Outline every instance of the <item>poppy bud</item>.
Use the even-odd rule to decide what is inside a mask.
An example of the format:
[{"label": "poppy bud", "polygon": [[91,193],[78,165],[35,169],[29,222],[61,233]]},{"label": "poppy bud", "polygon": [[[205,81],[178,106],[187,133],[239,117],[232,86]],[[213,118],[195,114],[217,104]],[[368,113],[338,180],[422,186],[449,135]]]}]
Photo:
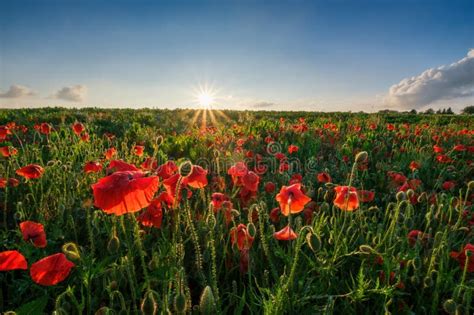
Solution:
[{"label": "poppy bud", "polygon": [[14,315],[18,314],[14,311],[8,311],[3,313],[5,314],[3,315]]},{"label": "poppy bud", "polygon": [[418,256],[413,259],[413,267],[415,270],[419,270],[422,266],[422,262],[420,258],[420,256],[419,258]]},{"label": "poppy bud", "polygon": [[154,315],[157,313],[157,309],[158,307],[156,301],[156,295],[157,295],[154,291],[150,290],[146,292],[141,304],[140,308],[144,315]]},{"label": "poppy bud", "polygon": [[248,223],[247,226],[247,231],[249,235],[253,238],[255,237],[256,233],[256,228],[254,224],[252,223]]},{"label": "poppy bud", "polygon": [[456,313],[457,304],[456,303],[453,299],[448,299],[443,303],[443,307],[444,311],[451,315]]},{"label": "poppy bud", "polygon": [[311,232],[308,232],[306,236],[306,241],[308,245],[313,252],[316,252],[320,249],[321,245],[321,241],[318,236]]},{"label": "poppy bud", "polygon": [[176,313],[179,314],[184,314],[186,311],[187,305],[186,296],[182,293],[180,293],[176,295],[174,299],[174,308]]},{"label": "poppy bud", "polygon": [[69,260],[80,260],[80,253],[78,248],[76,244],[72,242],[68,242],[70,243],[67,243],[62,246],[62,250],[63,252]]},{"label": "poppy bud", "polygon": [[360,245],[359,248],[360,251],[366,254],[370,254],[376,251],[370,246],[368,245]]},{"label": "poppy bud", "polygon": [[114,254],[118,252],[120,246],[120,242],[119,238],[115,235],[113,235],[111,239],[109,241],[107,245],[107,250],[108,248],[109,253]]},{"label": "poppy bud", "polygon": [[355,163],[362,163],[366,161],[368,157],[368,153],[366,151],[362,151],[358,153],[355,158]]},{"label": "poppy bud", "polygon": [[414,196],[415,193],[413,189],[408,189],[406,193],[409,200],[410,199]]},{"label": "poppy bud", "polygon": [[188,176],[191,172],[193,167],[192,168],[192,163],[190,161],[186,161],[180,165],[179,170],[179,174],[183,177],[184,177]]},{"label": "poppy bud", "polygon": [[114,280],[110,282],[109,287],[111,290],[116,290],[118,289],[118,285],[117,281]]},{"label": "poppy bud", "polygon": [[376,206],[372,206],[367,209],[370,211],[377,211],[380,209]]},{"label": "poppy bud", "polygon": [[427,200],[427,196],[426,192],[422,192],[418,198],[417,202],[418,201],[420,203],[425,202]]},{"label": "poppy bud", "polygon": [[206,286],[203,291],[200,298],[199,309],[201,313],[202,314],[206,315],[210,315],[215,314],[216,305],[215,304],[215,300],[211,289],[210,286]]},{"label": "poppy bud", "polygon": [[474,190],[474,181],[470,181],[468,184],[468,189],[470,190]]},{"label": "poppy bud", "polygon": [[325,202],[331,202],[331,195],[329,191],[326,191],[323,198]]},{"label": "poppy bud", "polygon": [[401,191],[399,191],[396,195],[397,202],[401,202],[405,200],[406,200],[406,196],[405,192]]}]

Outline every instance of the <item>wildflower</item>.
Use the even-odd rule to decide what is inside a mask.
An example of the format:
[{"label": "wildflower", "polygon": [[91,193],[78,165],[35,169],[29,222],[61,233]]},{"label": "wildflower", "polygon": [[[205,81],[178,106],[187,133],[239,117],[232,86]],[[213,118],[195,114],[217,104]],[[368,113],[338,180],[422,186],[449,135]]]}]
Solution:
[{"label": "wildflower", "polygon": [[273,235],[275,239],[279,240],[283,240],[287,241],[289,240],[293,240],[297,238],[297,235],[288,224],[286,227],[279,231],[274,233]]},{"label": "wildflower", "polygon": [[247,226],[243,224],[240,224],[236,227],[234,227],[230,230],[231,244],[234,245],[236,244],[239,250],[241,251],[245,249],[250,249],[254,240],[254,236],[253,238],[249,233],[247,229]]},{"label": "wildflower", "polygon": [[23,177],[27,179],[34,179],[39,178],[43,175],[44,171],[44,169],[39,165],[35,164],[31,164],[16,170],[16,174]]},{"label": "wildflower", "polygon": [[185,176],[187,185],[188,185],[193,188],[203,188],[208,185],[208,181],[206,176],[208,171],[204,169],[200,166],[194,165],[191,167],[191,171],[186,177]]},{"label": "wildflower", "polygon": [[299,148],[298,146],[294,145],[290,145],[288,148],[288,153],[290,154],[298,152]]},{"label": "wildflower", "polygon": [[46,247],[47,243],[46,236],[44,229],[44,226],[40,223],[35,222],[31,221],[25,221],[21,223],[20,224],[20,229],[22,233],[24,241],[29,241],[31,240],[35,247],[42,248]]},{"label": "wildflower", "polygon": [[96,183],[92,185],[94,197],[94,205],[109,214],[121,215],[130,212],[135,212],[149,205],[154,195],[158,189],[159,182],[157,176],[145,177],[143,172],[136,171],[125,171],[121,172],[116,172],[108,176],[101,179]]},{"label": "wildflower", "polygon": [[214,212],[216,212],[221,209],[222,205],[224,202],[229,200],[229,199],[225,194],[221,193],[213,193],[211,197],[211,204],[212,202]]},{"label": "wildflower", "polygon": [[269,182],[265,183],[265,184],[264,188],[267,193],[273,193],[275,191],[276,185],[272,182]]},{"label": "wildflower", "polygon": [[93,161],[88,161],[84,166],[84,171],[86,174],[91,173],[96,173],[102,170],[102,166],[99,162]]},{"label": "wildflower", "polygon": [[0,271],[8,271],[20,269],[22,270],[26,270],[27,268],[27,262],[24,256],[19,252],[15,250],[9,250],[1,252],[0,253]]},{"label": "wildflower", "polygon": [[301,191],[301,184],[297,183],[290,186],[283,186],[280,191],[276,196],[276,200],[279,202],[281,211],[283,215],[287,216],[291,213],[300,213],[304,208],[304,206],[312,199],[307,196]]},{"label": "wildflower", "polygon": [[163,213],[162,209],[161,202],[158,198],[154,198],[151,202],[149,206],[137,217],[137,221],[141,223],[143,226],[150,227],[160,228],[162,223]]},{"label": "wildflower", "polygon": [[334,204],[342,210],[348,211],[352,211],[358,208],[359,206],[359,200],[358,196],[357,191],[354,187],[342,186],[338,186],[334,188],[336,192],[336,196],[334,200]]},{"label": "wildflower", "polygon": [[107,169],[108,174],[109,173],[112,173],[120,171],[120,172],[129,171],[139,171],[139,170],[135,165],[127,163],[122,160],[112,160],[109,165]]},{"label": "wildflower", "polygon": [[332,181],[331,177],[328,173],[324,172],[320,172],[322,173],[318,173],[317,176],[318,182],[323,183],[328,183]]},{"label": "wildflower", "polygon": [[141,157],[143,155],[144,151],[144,146],[140,145],[135,145],[133,149],[134,150],[134,154],[139,157]]},{"label": "wildflower", "polygon": [[114,147],[109,148],[105,153],[105,156],[107,160],[113,159],[111,158],[116,155],[117,151]]},{"label": "wildflower", "polygon": [[459,265],[462,270],[464,270],[466,262],[467,264],[467,272],[474,272],[474,245],[472,244],[466,244],[462,250],[461,252],[452,251],[450,254],[450,257],[458,261]]},{"label": "wildflower", "polygon": [[83,124],[79,122],[75,122],[72,126],[72,129],[74,133],[78,136],[82,135],[81,134],[85,129],[84,125]]},{"label": "wildflower", "polygon": [[364,203],[373,201],[375,196],[375,192],[366,190],[358,190],[357,193],[359,200],[359,201]]},{"label": "wildflower", "polygon": [[18,150],[16,148],[8,146],[3,146],[5,147],[0,147],[0,153],[2,156],[7,158],[17,154],[18,152]]},{"label": "wildflower", "polygon": [[45,286],[51,286],[56,284],[66,279],[68,276],[71,270],[75,265],[75,264],[68,260],[63,253],[59,253],[46,257],[38,261],[31,265],[30,270],[30,274],[33,281],[38,284]]}]

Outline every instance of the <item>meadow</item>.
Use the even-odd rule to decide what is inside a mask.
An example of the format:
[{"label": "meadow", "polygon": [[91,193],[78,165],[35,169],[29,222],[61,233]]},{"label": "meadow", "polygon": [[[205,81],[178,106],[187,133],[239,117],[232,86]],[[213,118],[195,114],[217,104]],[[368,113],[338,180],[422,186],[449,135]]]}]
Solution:
[{"label": "meadow", "polygon": [[338,113],[125,109],[81,109],[45,108],[35,109],[0,110],[0,310],[8,314],[406,314],[473,314],[474,275],[474,139],[474,118],[467,115],[431,115],[399,113]]}]

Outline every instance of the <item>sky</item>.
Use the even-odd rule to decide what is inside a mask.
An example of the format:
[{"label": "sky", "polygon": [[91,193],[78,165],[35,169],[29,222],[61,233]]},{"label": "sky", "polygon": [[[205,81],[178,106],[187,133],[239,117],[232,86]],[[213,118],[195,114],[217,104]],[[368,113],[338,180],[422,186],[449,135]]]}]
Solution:
[{"label": "sky", "polygon": [[232,0],[209,1],[158,1],[0,0],[0,107],[70,106],[188,108],[199,107],[199,94],[210,94],[213,108],[264,110],[375,111],[385,108],[403,110],[448,107],[458,110],[474,103],[474,38],[474,0],[437,0],[283,1]]}]

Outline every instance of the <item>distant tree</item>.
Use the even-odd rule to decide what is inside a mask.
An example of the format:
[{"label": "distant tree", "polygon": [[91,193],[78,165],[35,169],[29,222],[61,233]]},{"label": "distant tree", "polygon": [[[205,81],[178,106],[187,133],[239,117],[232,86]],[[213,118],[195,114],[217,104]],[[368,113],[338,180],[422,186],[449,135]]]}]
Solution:
[{"label": "distant tree", "polygon": [[450,106],[446,111],[446,114],[451,115],[455,114],[454,113],[451,108]]},{"label": "distant tree", "polygon": [[415,114],[416,116],[417,112],[415,109],[413,109],[408,113],[413,114]]},{"label": "distant tree", "polygon": [[426,110],[425,113],[426,114],[431,115],[435,113],[435,111],[431,108],[430,108]]},{"label": "distant tree", "polygon": [[470,106],[468,106],[461,110],[463,111],[460,111],[464,114],[466,114],[473,115],[474,113],[474,106],[472,105]]}]

